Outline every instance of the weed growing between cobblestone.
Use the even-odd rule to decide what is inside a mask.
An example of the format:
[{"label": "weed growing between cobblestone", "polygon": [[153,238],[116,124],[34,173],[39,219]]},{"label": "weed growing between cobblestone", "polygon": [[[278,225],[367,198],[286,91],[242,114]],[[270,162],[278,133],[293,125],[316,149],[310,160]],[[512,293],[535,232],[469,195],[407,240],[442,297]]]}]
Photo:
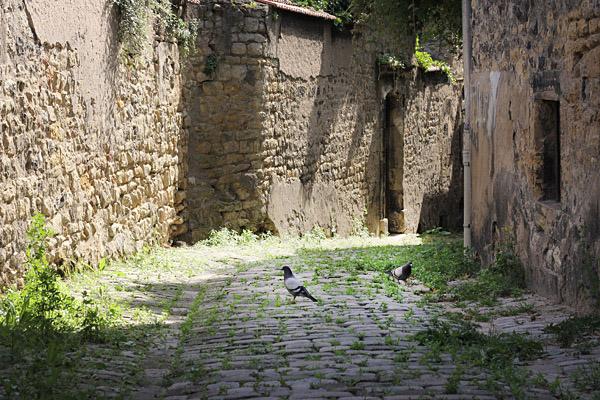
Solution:
[{"label": "weed growing between cobblestone", "polygon": [[600,399],[600,362],[597,361],[583,367],[579,367],[572,376],[576,386],[580,391],[586,392],[590,392],[595,393],[594,399]]},{"label": "weed growing between cobblestone", "polygon": [[[497,381],[502,382],[510,387],[512,395],[518,398],[523,398],[523,389],[528,381],[524,370],[516,365],[516,363],[535,359],[543,353],[543,347],[541,343],[524,335],[513,333],[509,334],[505,333],[487,335],[477,331],[476,326],[464,320],[459,320],[452,322],[435,319],[429,328],[414,335],[414,339],[420,344],[428,347],[430,351],[428,358],[438,359],[442,351],[450,354],[456,363],[458,369],[483,368],[491,373],[490,378],[486,385],[488,389],[497,389]],[[455,384],[449,381],[447,389],[454,390]]]},{"label": "weed growing between cobblestone", "polygon": [[563,347],[569,347],[575,343],[579,344],[590,341],[592,335],[596,335],[600,334],[600,316],[589,315],[591,316],[573,317],[563,321],[558,324],[550,324],[543,330],[547,333],[550,333],[554,335],[559,343]]}]

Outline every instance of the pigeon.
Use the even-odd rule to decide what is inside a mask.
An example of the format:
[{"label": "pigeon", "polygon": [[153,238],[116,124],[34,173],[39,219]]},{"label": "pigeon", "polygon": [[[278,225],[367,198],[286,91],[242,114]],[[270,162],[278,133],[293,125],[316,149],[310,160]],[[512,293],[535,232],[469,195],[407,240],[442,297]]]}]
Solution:
[{"label": "pigeon", "polygon": [[280,269],[284,271],[284,283],[286,288],[289,292],[294,297],[294,301],[297,296],[302,296],[308,298],[314,302],[318,302],[314,297],[310,295],[308,291],[294,275],[291,270],[289,266],[284,266]]},{"label": "pigeon", "polygon": [[386,272],[388,275],[397,280],[406,282],[406,280],[410,277],[412,269],[412,261],[409,261],[409,262],[402,266]]}]

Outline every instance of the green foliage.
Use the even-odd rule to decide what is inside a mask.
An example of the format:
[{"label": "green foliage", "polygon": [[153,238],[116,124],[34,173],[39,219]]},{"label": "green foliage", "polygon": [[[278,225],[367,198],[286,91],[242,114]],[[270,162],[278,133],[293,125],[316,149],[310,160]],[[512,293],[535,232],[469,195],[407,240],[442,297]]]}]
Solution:
[{"label": "green foliage", "polygon": [[104,315],[90,299],[85,297],[82,303],[65,292],[60,285],[59,275],[48,262],[46,258],[46,242],[54,234],[45,224],[45,217],[37,212],[33,217],[30,227],[27,233],[28,245],[26,252],[27,258],[27,272],[25,278],[25,286],[20,290],[9,290],[5,296],[0,300],[0,328],[3,336],[12,338],[23,335],[29,339],[44,342],[63,332],[80,332],[84,338],[92,340],[100,340],[102,329],[110,325],[113,315]]},{"label": "green foliage", "polygon": [[526,286],[524,270],[520,262],[513,249],[514,245],[510,239],[501,243],[499,248],[496,253],[495,262],[490,266],[478,272],[475,279],[464,282],[450,290],[456,300],[476,301],[485,305],[493,305],[499,297],[519,295]]},{"label": "green foliage", "polygon": [[544,328],[545,333],[550,333],[554,335],[562,347],[568,347],[575,343],[588,340],[590,335],[600,333],[600,316],[590,315],[591,316],[572,317],[557,324],[550,324]]},{"label": "green foliage", "polygon": [[147,11],[146,0],[113,0],[119,11],[120,16],[119,25],[119,39],[123,45],[123,52],[129,56],[136,56],[141,54],[146,40],[147,18],[148,18]]},{"label": "green foliage", "polygon": [[218,230],[211,230],[208,238],[197,243],[200,245],[211,246],[231,246],[240,245],[245,246],[258,243],[272,238],[272,234],[269,232],[260,234],[256,234],[249,230],[245,229],[239,233],[237,231],[227,228],[222,228]]},{"label": "green foliage", "polygon": [[62,392],[61,385],[65,385],[61,371],[68,370],[67,353],[75,351],[83,341],[104,341],[106,332],[113,326],[118,315],[117,307],[106,310],[95,303],[83,292],[83,302],[68,294],[62,285],[58,274],[48,262],[46,256],[47,241],[54,233],[45,225],[45,217],[37,212],[33,217],[27,233],[28,242],[26,264],[25,286],[20,290],[10,289],[0,300],[0,343],[8,345],[13,363],[26,369],[14,375],[10,374],[1,380],[9,396],[20,398],[72,398],[66,392]]},{"label": "green foliage", "polygon": [[207,75],[212,75],[216,70],[218,66],[218,58],[216,54],[211,54],[207,56],[203,72]]},{"label": "green foliage", "polygon": [[327,236],[326,233],[324,229],[317,225],[318,226],[314,226],[312,230],[304,234],[302,238],[304,242],[306,242],[309,244],[319,244],[324,240],[328,237]]},{"label": "green foliage", "polygon": [[[476,326],[466,321],[459,319],[453,322],[434,319],[428,329],[415,334],[414,338],[419,344],[427,346],[434,352],[445,352],[450,353],[456,363],[459,375],[464,368],[480,367],[490,370],[494,378],[504,381],[510,388],[514,397],[523,398],[522,388],[526,383],[525,372],[514,365],[516,363],[537,358],[543,353],[543,346],[541,342],[530,339],[525,335],[513,333],[503,333],[486,335],[476,330]],[[457,377],[453,374],[446,386],[446,390],[450,393],[456,391],[458,382]]]},{"label": "green foliage", "polygon": [[426,41],[439,40],[455,48],[459,46],[461,42],[462,27],[461,22],[461,0],[352,0],[351,9],[354,19],[366,23],[375,29],[379,34],[392,37],[418,35]]},{"label": "green foliage", "polygon": [[122,43],[122,51],[126,57],[135,58],[141,54],[147,41],[148,19],[153,18],[157,31],[163,32],[167,38],[178,42],[181,56],[185,56],[194,49],[198,31],[198,24],[197,20],[185,21],[176,14],[171,0],[112,0],[119,12],[119,38]]},{"label": "green foliage", "polygon": [[356,341],[352,343],[350,347],[351,350],[356,350],[361,351],[359,350],[364,350],[365,346],[364,342],[360,341]]},{"label": "green foliage", "polygon": [[337,17],[335,24],[339,27],[343,27],[344,25],[351,24],[353,20],[353,16],[350,10],[350,6],[351,0],[292,0],[293,3],[299,6],[311,8],[318,11],[324,11]]},{"label": "green foliage", "polygon": [[46,227],[45,218],[41,213],[35,213],[27,233],[28,245],[26,250],[27,260],[27,272],[25,278],[25,286],[20,290],[9,290],[5,296],[0,299],[0,327],[3,335],[24,335],[44,341],[61,332],[81,332],[85,338],[95,340],[101,339],[101,329],[110,325],[114,316],[112,310],[108,315],[101,312],[96,304],[83,292],[83,303],[65,292],[60,283],[59,275],[49,263],[46,258],[46,242],[53,234],[52,230]]},{"label": "green foliage", "polygon": [[379,65],[384,65],[388,67],[393,70],[402,70],[406,68],[406,64],[398,57],[387,53],[385,53],[378,56],[377,61]]},{"label": "green foliage", "polygon": [[579,367],[573,375],[574,381],[577,388],[581,391],[587,391],[594,392],[599,395],[600,391],[600,362],[596,361],[586,366]]},{"label": "green foliage", "polygon": [[446,75],[448,79],[451,83],[455,83],[456,80],[450,66],[446,63],[440,60],[434,60],[431,55],[422,48],[419,44],[419,39],[417,36],[416,40],[415,51],[415,57],[417,61],[418,66],[425,71],[435,68],[439,69]]}]

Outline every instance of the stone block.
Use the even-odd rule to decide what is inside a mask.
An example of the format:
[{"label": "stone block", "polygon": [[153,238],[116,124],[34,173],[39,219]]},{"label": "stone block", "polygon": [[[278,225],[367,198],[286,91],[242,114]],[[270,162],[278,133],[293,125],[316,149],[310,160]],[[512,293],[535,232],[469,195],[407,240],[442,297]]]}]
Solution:
[{"label": "stone block", "polygon": [[244,20],[244,28],[245,32],[251,33],[256,32],[259,30],[259,20],[258,18],[250,17],[246,17]]},{"label": "stone block", "polygon": [[246,53],[246,44],[237,42],[238,43],[233,43],[231,49],[231,54],[237,56],[245,55]]},{"label": "stone block", "polygon": [[259,56],[263,55],[264,50],[263,45],[264,44],[258,43],[249,43],[247,46],[247,51],[248,55],[253,56]]}]

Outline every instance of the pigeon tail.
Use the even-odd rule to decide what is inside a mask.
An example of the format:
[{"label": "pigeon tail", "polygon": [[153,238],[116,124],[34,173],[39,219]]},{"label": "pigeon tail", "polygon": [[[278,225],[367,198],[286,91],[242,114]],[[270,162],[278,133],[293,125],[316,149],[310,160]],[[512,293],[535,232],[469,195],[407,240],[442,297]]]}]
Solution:
[{"label": "pigeon tail", "polygon": [[317,302],[319,300],[315,299],[312,295],[310,295],[306,288],[302,286],[299,294],[313,301],[313,302]]}]

